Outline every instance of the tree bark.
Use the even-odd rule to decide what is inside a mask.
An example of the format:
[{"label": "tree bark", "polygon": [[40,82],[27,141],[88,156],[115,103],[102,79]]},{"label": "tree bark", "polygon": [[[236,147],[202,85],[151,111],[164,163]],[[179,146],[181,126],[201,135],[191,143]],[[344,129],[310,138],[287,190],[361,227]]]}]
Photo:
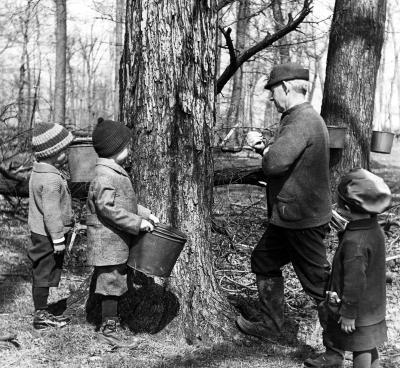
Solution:
[{"label": "tree bark", "polygon": [[348,137],[339,164],[332,168],[332,184],[334,185],[338,177],[344,172],[353,167],[358,166],[369,169],[370,140],[372,127],[376,80],[384,37],[386,10],[386,0],[336,0],[333,19],[330,34],[325,83],[321,114],[328,125],[343,126],[348,128]]},{"label": "tree bark", "polygon": [[54,122],[60,124],[65,125],[65,112],[66,90],[66,52],[67,36],[66,13],[66,0],[55,0],[56,4],[56,58],[55,77],[54,110]]},{"label": "tree bark", "polygon": [[125,94],[120,96],[124,121],[132,128],[134,140],[132,149],[134,185],[142,203],[158,215],[163,223],[168,223],[186,233],[189,239],[174,269],[172,278],[163,284],[179,298],[180,312],[175,322],[178,332],[189,343],[211,340],[218,340],[230,334],[233,326],[230,306],[221,294],[214,273],[209,242],[210,233],[213,172],[210,145],[210,134],[214,119],[214,90],[216,19],[214,4],[184,0],[174,0],[166,2],[140,1],[127,0],[126,41],[121,64],[123,68],[121,85]]}]

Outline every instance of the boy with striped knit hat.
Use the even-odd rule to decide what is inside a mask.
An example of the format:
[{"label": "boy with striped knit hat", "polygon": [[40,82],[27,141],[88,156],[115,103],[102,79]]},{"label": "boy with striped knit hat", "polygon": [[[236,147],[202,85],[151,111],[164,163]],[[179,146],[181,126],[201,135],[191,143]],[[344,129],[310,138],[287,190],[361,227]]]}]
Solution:
[{"label": "boy with striped knit hat", "polygon": [[48,327],[62,327],[69,323],[68,318],[51,314],[48,310],[47,305],[49,293],[49,287],[57,287],[60,280],[66,240],[66,235],[71,229],[73,225],[73,216],[70,193],[68,189],[66,180],[58,169],[68,161],[66,150],[73,138],[72,134],[59,124],[42,123],[36,125],[33,130],[32,146],[36,160],[34,164],[29,183],[29,206],[28,223],[31,234],[32,243],[28,249],[28,256],[32,263],[32,293],[35,311],[33,322],[34,329],[42,329]]}]

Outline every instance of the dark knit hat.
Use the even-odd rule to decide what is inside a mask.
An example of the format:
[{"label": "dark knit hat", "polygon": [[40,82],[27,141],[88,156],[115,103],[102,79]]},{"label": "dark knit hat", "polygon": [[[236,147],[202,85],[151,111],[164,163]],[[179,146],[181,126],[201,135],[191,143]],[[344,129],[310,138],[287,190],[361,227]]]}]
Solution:
[{"label": "dark knit hat", "polygon": [[122,123],[110,120],[104,120],[103,118],[99,118],[96,126],[92,134],[92,140],[94,148],[97,153],[99,157],[107,158],[122,151],[126,147],[130,141],[132,136],[131,130],[126,126]]},{"label": "dark knit hat", "polygon": [[46,123],[41,123],[36,125],[35,125],[33,129],[32,146],[34,154],[37,159],[41,159],[48,158],[54,156],[63,150],[67,148],[70,143],[72,142],[73,138],[72,134],[60,124]]},{"label": "dark knit hat", "polygon": [[304,68],[300,64],[292,63],[287,63],[283,64],[274,66],[271,72],[267,83],[264,88],[269,89],[275,85],[283,81],[287,81],[291,80],[300,79],[308,81],[309,79],[309,70]]},{"label": "dark knit hat", "polygon": [[359,168],[355,168],[342,177],[339,183],[337,192],[339,199],[349,206],[352,209],[358,212],[364,213],[377,214],[384,212],[390,207],[391,201],[391,193],[389,187],[384,183],[383,179],[364,169]]}]

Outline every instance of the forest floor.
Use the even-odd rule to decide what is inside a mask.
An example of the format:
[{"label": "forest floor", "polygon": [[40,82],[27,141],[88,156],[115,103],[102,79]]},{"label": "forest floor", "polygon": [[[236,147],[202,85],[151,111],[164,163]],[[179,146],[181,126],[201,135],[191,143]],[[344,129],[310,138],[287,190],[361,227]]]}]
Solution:
[{"label": "forest floor", "polygon": [[[33,329],[30,272],[30,264],[25,252],[30,240],[27,225],[19,215],[17,219],[2,199],[2,206],[0,214],[0,334],[15,333],[20,347],[0,343],[0,367],[9,367],[209,367],[250,368],[263,367],[284,368],[301,367],[303,360],[321,350],[321,331],[317,322],[315,310],[294,276],[291,266],[285,268],[285,307],[287,320],[282,338],[274,342],[247,337],[239,333],[234,343],[229,342],[212,345],[188,345],[168,334],[168,327],[157,333],[138,332],[139,344],[135,349],[110,350],[97,342],[94,326],[86,322],[84,308],[78,308],[71,324],[59,330],[39,331]],[[250,271],[249,259],[251,251],[265,229],[266,219],[265,190],[259,187],[230,185],[215,188],[214,216],[216,223],[227,230],[228,236],[214,233],[211,241],[215,259],[216,272],[221,288],[233,304],[238,307],[246,303],[254,304],[257,296],[253,275]],[[382,368],[400,367],[400,257],[387,263],[391,279],[387,286],[387,320],[389,328],[389,340],[381,349]],[[50,301],[55,302],[74,293],[91,270],[85,265],[85,238],[83,234],[65,260],[65,269],[60,288],[51,290]],[[373,154],[373,171],[384,177],[396,195],[395,203],[400,203],[400,144],[396,143],[391,155]],[[400,227],[394,224],[387,233],[387,257],[400,254]],[[380,218],[385,220],[400,221],[400,210],[398,206]],[[333,234],[327,238],[326,244],[331,258],[337,243]],[[346,367],[351,367],[351,356],[347,355]],[[133,336],[134,332],[126,331],[126,337]]]}]

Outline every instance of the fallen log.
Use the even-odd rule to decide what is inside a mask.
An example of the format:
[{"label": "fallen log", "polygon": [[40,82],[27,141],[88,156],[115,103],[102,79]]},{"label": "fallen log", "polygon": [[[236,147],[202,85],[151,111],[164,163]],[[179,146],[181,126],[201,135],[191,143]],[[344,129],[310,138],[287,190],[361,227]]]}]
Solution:
[{"label": "fallen log", "polygon": [[[251,151],[229,152],[218,149],[213,149],[214,169],[214,185],[217,186],[233,184],[247,184],[261,186],[265,186],[265,178],[261,169],[261,157]],[[4,169],[0,171],[0,194],[5,195],[19,197],[29,197],[29,174],[28,172],[23,175],[16,175],[12,172],[4,172]],[[74,198],[82,199],[86,197],[89,185],[89,183],[73,183],[69,182],[69,187]]]}]

